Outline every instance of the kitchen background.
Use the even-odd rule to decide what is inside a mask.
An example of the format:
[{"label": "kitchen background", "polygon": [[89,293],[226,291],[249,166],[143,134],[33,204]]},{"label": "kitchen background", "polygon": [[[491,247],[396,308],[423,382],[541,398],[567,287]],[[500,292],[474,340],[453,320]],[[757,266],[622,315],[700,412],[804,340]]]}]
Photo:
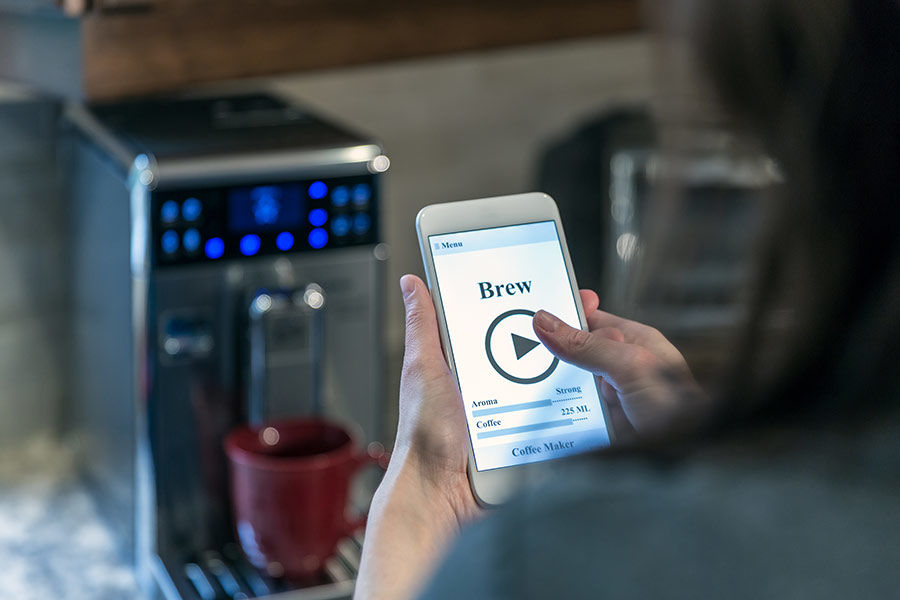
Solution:
[{"label": "kitchen background", "polygon": [[[77,74],[89,60],[92,20],[85,19],[84,55],[59,51],[78,37],[65,22],[50,21],[54,43],[42,46],[46,30],[31,41],[31,25],[17,6],[12,17],[0,19],[0,62],[8,79],[0,78],[0,408],[0,560],[6,567],[0,582],[0,596],[23,598],[130,598],[138,594],[129,560],[120,552],[120,532],[112,531],[81,484],[64,428],[71,401],[71,272],[68,267],[72,246],[64,179],[59,173],[57,135],[61,106],[58,94],[70,99],[92,94],[107,95],[104,81],[87,79],[90,89],[78,89]],[[397,281],[404,272],[423,273],[414,230],[414,215],[425,204],[537,190],[539,163],[547,149],[576,134],[583,125],[615,108],[645,106],[654,95],[651,42],[634,27],[610,26],[615,33],[560,35],[558,41],[535,35],[531,43],[461,43],[433,56],[399,56],[364,64],[306,70],[279,68],[281,75],[213,78],[189,87],[212,90],[274,90],[379,141],[392,161],[381,194],[381,239],[391,247],[386,273],[384,348],[388,431],[393,429],[403,341],[403,313]],[[608,189],[601,187],[582,202],[607,202]],[[68,12],[84,10],[81,2],[61,2]],[[129,2],[110,1],[98,4],[127,10]],[[609,258],[600,251],[587,262],[602,263]],[[168,83],[173,90],[185,87],[181,82]],[[0,12],[12,5],[0,1]]]},{"label": "kitchen background", "polygon": [[[402,306],[396,282],[404,272],[423,273],[414,230],[415,213],[429,203],[535,190],[537,161],[545,148],[609,107],[647,102],[651,95],[651,49],[646,35],[636,34],[350,68],[260,80],[258,86],[274,88],[379,139],[392,161],[385,185],[383,239],[392,247],[387,276],[387,345],[395,367],[402,349]],[[20,106],[28,92],[10,83],[0,85],[0,179],[3,183],[3,213],[0,251],[0,444],[14,446],[35,435],[56,433],[64,390],[65,299],[67,274],[63,269],[66,246],[64,213],[54,176],[56,111],[50,103],[39,112]]]}]

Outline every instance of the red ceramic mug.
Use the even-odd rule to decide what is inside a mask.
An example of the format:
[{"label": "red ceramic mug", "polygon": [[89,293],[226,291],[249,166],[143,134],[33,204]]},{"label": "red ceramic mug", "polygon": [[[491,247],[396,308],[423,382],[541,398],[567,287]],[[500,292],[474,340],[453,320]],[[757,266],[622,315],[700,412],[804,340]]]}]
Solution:
[{"label": "red ceramic mug", "polygon": [[251,563],[275,576],[283,576],[296,581],[311,581],[321,571],[326,560],[334,554],[338,541],[363,526],[366,518],[348,519],[346,513],[350,484],[353,476],[361,467],[371,464],[384,464],[387,456],[372,456],[362,451],[346,428],[328,421],[313,418],[275,422],[258,427],[242,426],[232,431],[224,442],[230,465],[232,502],[238,539]]}]

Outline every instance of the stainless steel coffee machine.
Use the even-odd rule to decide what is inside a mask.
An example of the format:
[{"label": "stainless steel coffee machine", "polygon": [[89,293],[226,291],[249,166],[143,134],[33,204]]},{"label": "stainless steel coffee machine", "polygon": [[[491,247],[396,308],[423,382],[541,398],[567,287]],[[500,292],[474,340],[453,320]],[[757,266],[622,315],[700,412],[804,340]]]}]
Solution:
[{"label": "stainless steel coffee machine", "polygon": [[363,443],[384,439],[381,318],[383,265],[387,252],[378,235],[380,175],[390,164],[377,143],[313,115],[296,104],[265,94],[229,96],[159,99],[68,109],[63,160],[70,194],[74,317],[71,390],[65,422],[83,452],[85,468],[106,513],[134,554],[141,585],[149,594],[172,598],[247,598],[286,592],[288,597],[347,597],[358,561],[358,540],[348,540],[316,591],[298,590],[248,566],[234,542],[222,439],[237,423],[320,413],[356,427]]}]

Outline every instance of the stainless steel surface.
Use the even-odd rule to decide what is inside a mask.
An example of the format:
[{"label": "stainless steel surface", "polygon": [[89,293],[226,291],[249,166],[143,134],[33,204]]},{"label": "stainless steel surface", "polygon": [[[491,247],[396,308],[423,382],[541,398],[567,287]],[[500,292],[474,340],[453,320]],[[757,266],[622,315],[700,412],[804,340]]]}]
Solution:
[{"label": "stainless steel surface", "polygon": [[66,403],[68,431],[77,441],[85,457],[86,473],[97,489],[102,510],[122,533],[125,549],[130,552],[134,541],[135,467],[136,403],[141,403],[135,395],[135,371],[141,363],[135,351],[143,331],[144,295],[132,302],[133,287],[139,282],[131,278],[131,244],[132,222],[129,192],[119,181],[117,186],[101,155],[73,148],[66,166],[66,184],[70,193],[73,247],[71,256],[74,308],[70,398]]},{"label": "stainless steel surface", "polygon": [[[385,171],[389,163],[377,144],[359,144],[354,146],[308,150],[285,149],[281,150],[177,157],[157,164],[155,159],[149,164],[150,180],[143,183],[155,189],[161,180],[168,187],[190,186],[209,184],[222,184],[244,181],[248,178],[277,180],[306,171],[320,177],[335,176],[363,171],[376,173]],[[133,172],[136,159],[141,153],[116,137],[84,104],[72,103],[65,107],[66,119],[73,123],[96,145],[101,152],[111,158],[115,167],[125,173]]]},{"label": "stainless steel surface", "polygon": [[[355,139],[343,148],[258,148],[258,154],[232,154],[217,165],[213,154],[191,158],[176,153],[177,145],[165,143],[168,159],[109,128],[89,111],[72,108],[66,166],[73,218],[74,366],[67,429],[82,442],[85,470],[93,482],[105,512],[123,537],[123,548],[135,557],[140,585],[148,592],[174,599],[203,597],[185,572],[186,563],[197,582],[206,577],[218,594],[229,587],[250,585],[254,573],[232,573],[232,564],[242,564],[234,546],[229,504],[227,464],[221,444],[230,429],[247,421],[253,366],[267,406],[258,417],[320,413],[357,431],[362,443],[383,439],[382,308],[384,248],[376,242],[363,241],[315,250],[309,248],[251,256],[231,255],[221,259],[162,261],[160,246],[160,204],[188,182],[220,189],[231,184],[258,186],[284,181],[344,176],[372,178],[372,161],[382,156],[379,147],[340,130],[335,139]],[[354,559],[336,557],[337,581],[307,593],[275,580],[268,591],[289,598],[348,598],[355,575]],[[280,298],[286,289],[300,292],[283,311],[264,311],[258,320],[263,348],[260,361],[253,362],[251,303],[265,295]],[[311,327],[292,329],[283,326],[306,310],[312,317]],[[376,224],[377,186],[372,200],[360,204]],[[303,116],[322,138],[329,129],[307,115]],[[249,598],[259,594],[241,589]]]},{"label": "stainless steel surface", "polygon": [[[659,328],[682,353],[701,385],[716,386],[746,317],[747,301],[753,294],[752,259],[765,204],[771,199],[771,189],[782,180],[774,161],[753,151],[727,145],[708,148],[701,146],[675,156],[653,148],[622,148],[611,159],[610,217],[606,295],[603,305]],[[652,239],[668,250],[663,254],[645,249],[644,239]]]},{"label": "stainless steel surface", "polygon": [[303,415],[321,415],[323,411],[322,385],[323,377],[326,296],[324,290],[317,283],[310,283],[306,287],[283,290],[263,290],[252,296],[249,305],[249,364],[248,421],[255,426],[268,421]]},{"label": "stainless steel surface", "polygon": [[234,156],[215,156],[166,162],[161,165],[157,176],[166,186],[203,185],[211,182],[228,183],[244,180],[250,174],[256,177],[274,180],[297,174],[301,170],[308,170],[320,177],[340,176],[346,174],[369,170],[371,162],[382,154],[377,145],[362,145],[350,148],[328,149],[311,152],[284,152]]},{"label": "stainless steel surface", "polygon": [[[159,272],[154,279],[149,361],[155,365],[154,384],[150,401],[155,404],[150,429],[155,429],[154,462],[166,468],[156,470],[156,483],[163,491],[159,501],[166,531],[174,539],[190,539],[197,547],[213,547],[223,541],[215,535],[230,532],[230,518],[220,498],[227,495],[225,464],[221,456],[222,436],[242,419],[247,377],[248,301],[260,288],[279,289],[300,281],[317,281],[329,294],[328,308],[324,314],[324,350],[322,400],[325,415],[362,430],[364,440],[379,439],[382,415],[378,301],[374,302],[381,268],[370,247],[340,249],[310,256],[298,255],[272,260],[258,260],[224,267],[217,264],[186,266]],[[164,349],[167,319],[208,320],[209,329],[216,332],[209,355],[201,359],[173,360]],[[313,408],[305,392],[312,384],[309,371],[271,382],[292,386],[280,389],[279,405],[298,403],[293,415]],[[283,343],[295,346],[290,338]],[[305,346],[305,339],[295,345]]]},{"label": "stainless steel surface", "polygon": [[[675,256],[665,258],[666,266],[651,283],[653,292],[641,302],[642,318],[664,329],[668,335],[678,336],[688,332],[717,331],[733,327],[739,322],[742,308],[739,297],[748,275],[746,257],[751,249],[761,212],[759,206],[767,189],[781,181],[778,169],[771,159],[758,155],[728,155],[721,152],[697,152],[678,161],[668,160],[658,149],[630,148],[618,151],[611,157],[610,208],[610,245],[607,250],[607,281],[604,305],[614,312],[626,310],[633,298],[638,269],[644,250],[643,236],[648,228],[661,227],[664,218],[668,235],[689,241],[693,253],[690,261],[681,261]],[[650,204],[652,195],[664,194],[667,186],[679,196],[668,203]]]},{"label": "stainless steel surface", "polygon": [[137,153],[131,149],[98,121],[95,115],[91,113],[84,104],[73,102],[66,105],[64,112],[65,120],[73,125],[88,139],[97,146],[101,156],[105,156],[112,160],[122,171],[127,173],[133,162]]}]

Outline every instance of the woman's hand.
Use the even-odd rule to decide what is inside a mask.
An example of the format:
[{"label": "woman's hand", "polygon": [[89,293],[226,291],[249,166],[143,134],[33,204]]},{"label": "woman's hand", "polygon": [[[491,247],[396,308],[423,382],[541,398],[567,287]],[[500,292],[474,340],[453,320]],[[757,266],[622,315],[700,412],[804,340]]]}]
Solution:
[{"label": "woman's hand", "polygon": [[455,537],[461,523],[473,519],[480,511],[469,488],[467,475],[468,447],[467,427],[458,385],[443,356],[433,302],[425,285],[418,277],[407,275],[400,280],[406,312],[406,344],[400,390],[398,431],[389,467],[372,503],[355,598],[400,600],[412,597],[427,578],[445,549]]},{"label": "woman's hand", "polygon": [[406,312],[406,341],[400,389],[398,429],[394,452],[401,454],[407,464],[415,464],[422,485],[432,493],[440,495],[460,518],[468,518],[477,508],[469,488],[467,476],[468,448],[469,444],[465,413],[457,381],[447,363],[441,347],[438,325],[433,301],[425,284],[417,276],[407,275],[400,280]]},{"label": "woman's hand", "polygon": [[[406,345],[400,391],[398,432],[389,468],[372,502],[355,598],[402,599],[414,596],[462,525],[481,513],[469,488],[467,473],[468,443],[466,420],[457,382],[442,353],[433,302],[425,285],[418,277],[407,275],[400,280],[406,311]],[[613,415],[617,432],[629,427],[642,436],[664,431],[679,411],[679,390],[685,385],[697,387],[682,356],[660,333],[650,327],[597,310],[599,301],[595,292],[580,292],[591,332],[573,329],[542,310],[534,318],[534,328],[541,341],[561,359],[603,376],[602,388]]]},{"label": "woman's hand", "polygon": [[592,372],[602,378],[601,390],[610,410],[614,430],[622,437],[646,438],[660,435],[681,425],[695,415],[696,403],[689,401],[704,398],[681,353],[658,331],[652,327],[598,310],[599,300],[594,292],[582,290],[581,296],[590,332],[571,327],[546,311],[538,311],[533,320],[533,328],[541,341],[557,358]]}]

